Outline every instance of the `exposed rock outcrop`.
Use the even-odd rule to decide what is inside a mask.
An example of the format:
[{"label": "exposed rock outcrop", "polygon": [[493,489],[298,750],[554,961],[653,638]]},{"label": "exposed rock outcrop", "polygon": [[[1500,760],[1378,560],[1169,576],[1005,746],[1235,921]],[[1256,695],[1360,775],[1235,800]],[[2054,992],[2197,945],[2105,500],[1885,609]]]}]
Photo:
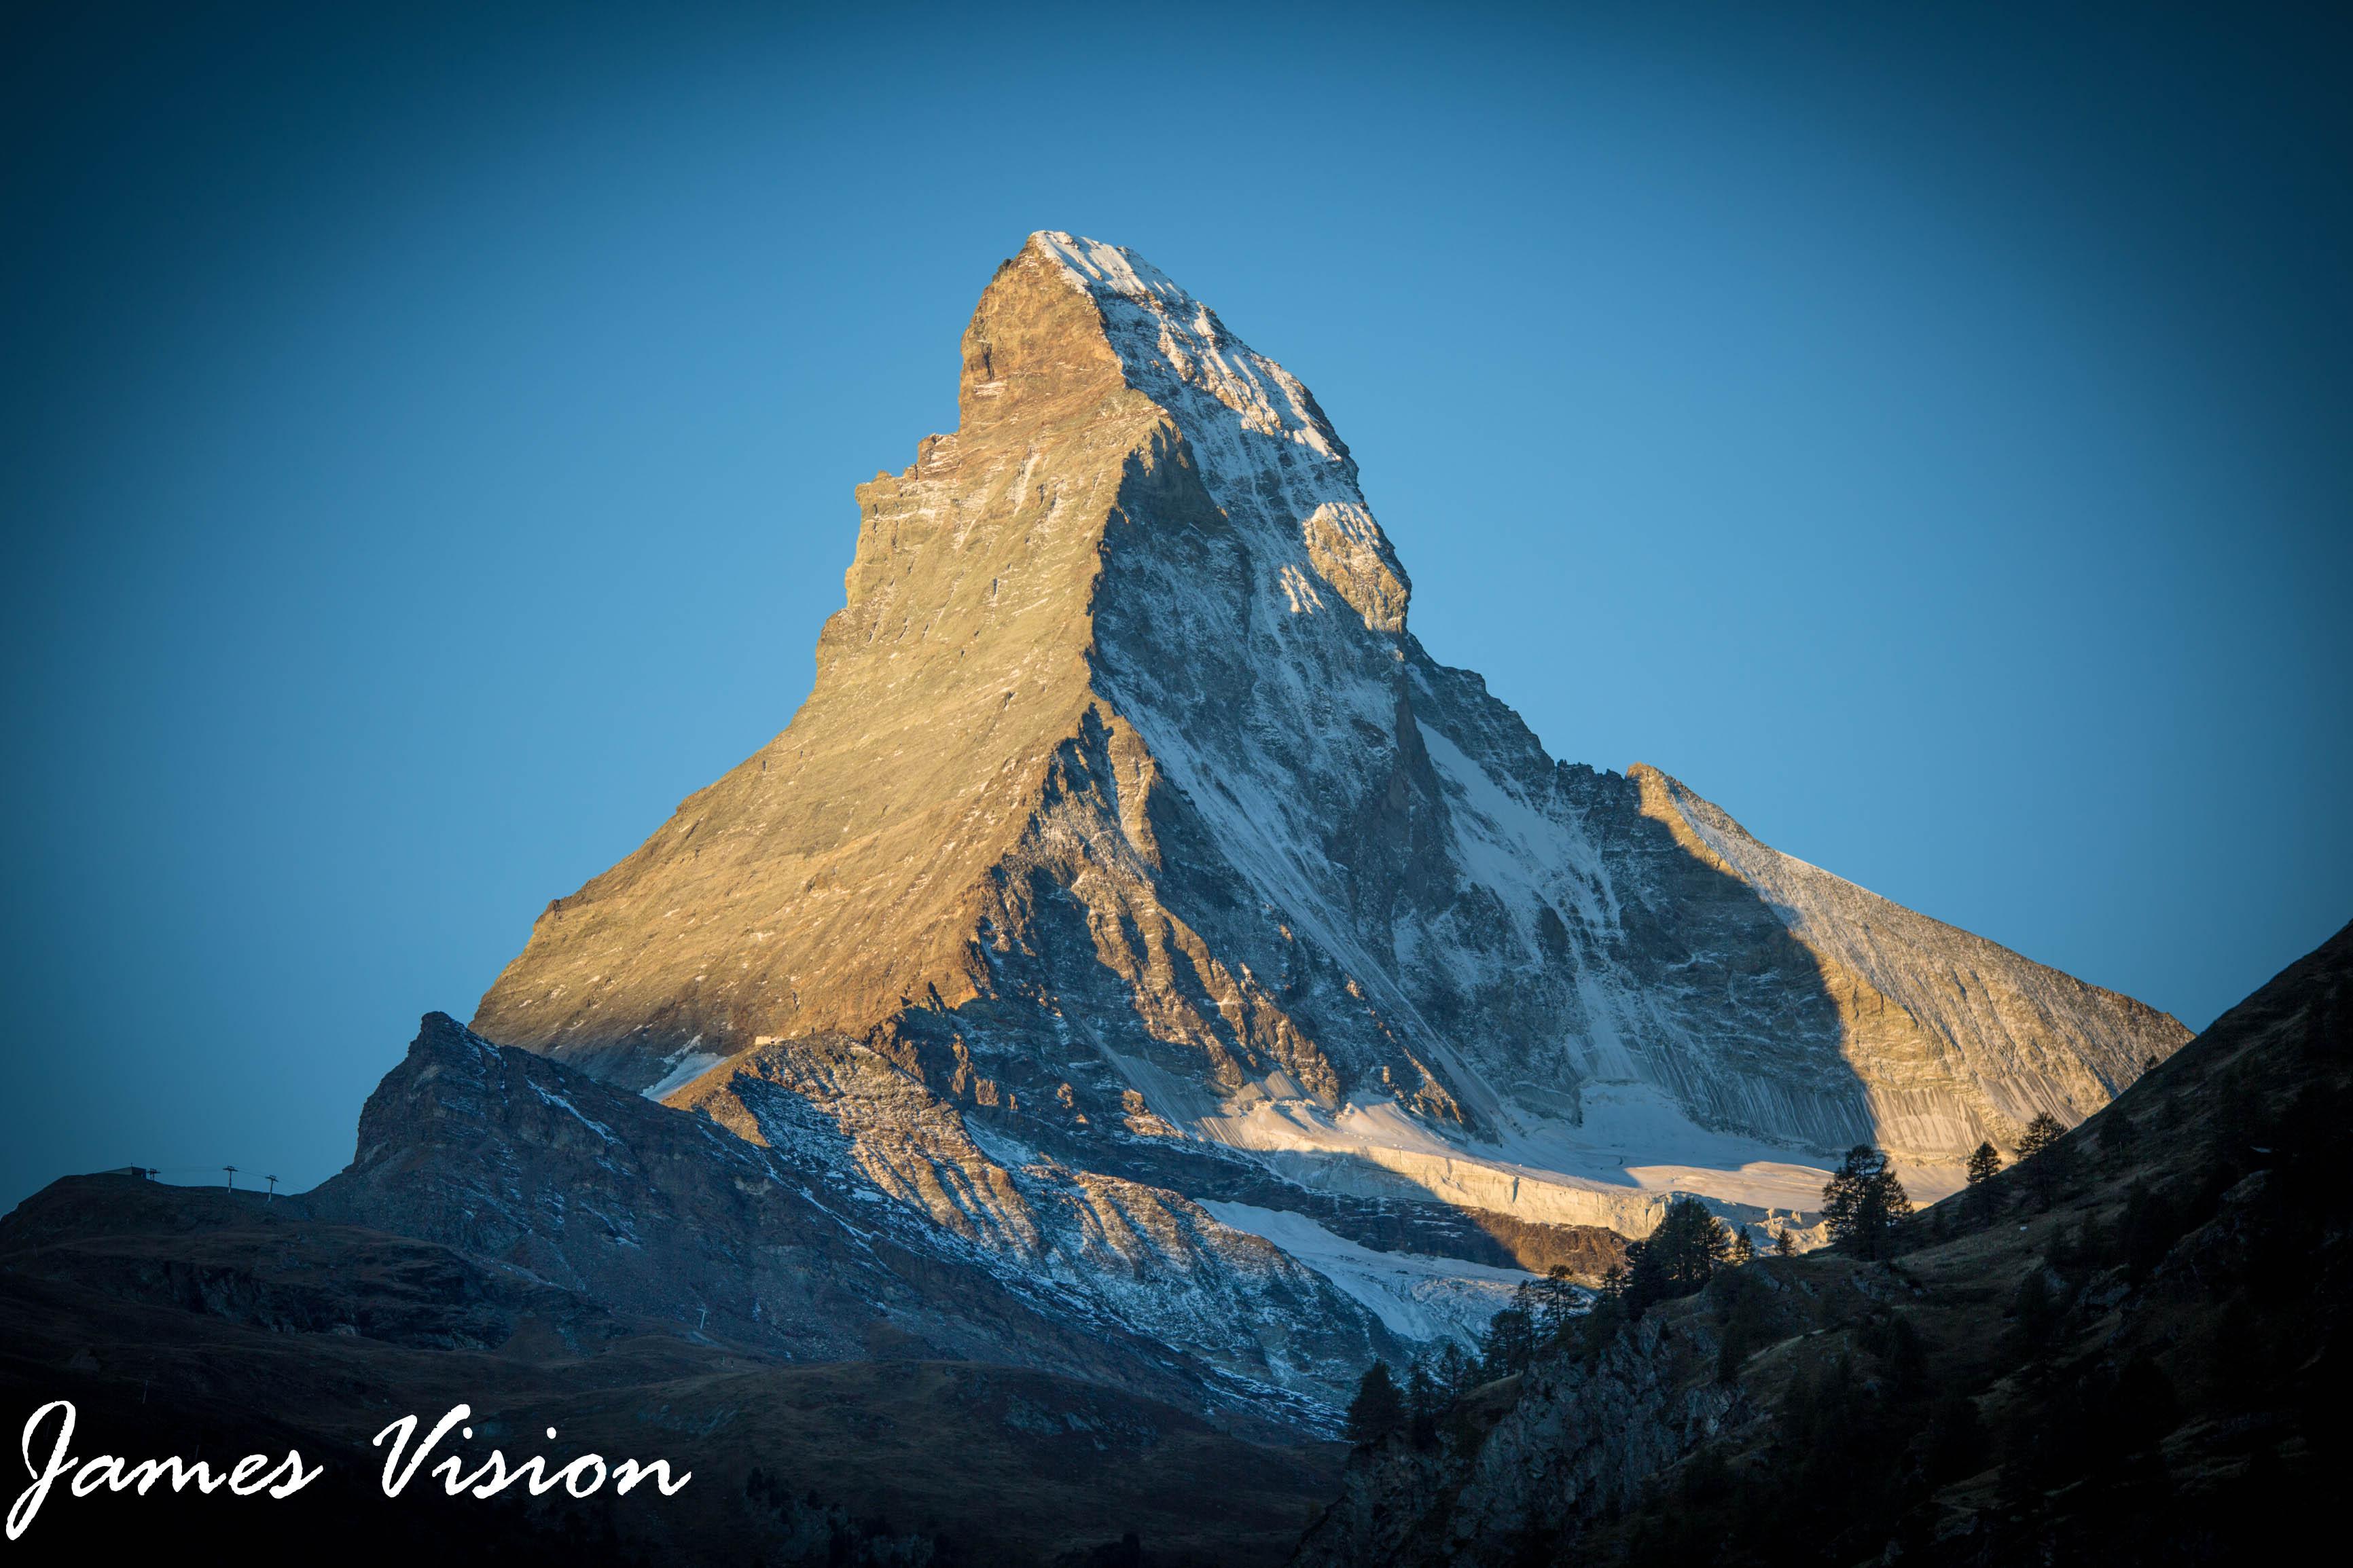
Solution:
[{"label": "exposed rock outcrop", "polygon": [[[546,1058],[491,1045],[438,1014],[364,1108],[354,1163],[300,1200],[306,1214],[433,1241],[642,1319],[804,1362],[922,1354],[1044,1367],[1202,1408],[1314,1424],[1317,1407],[1373,1356],[1397,1352],[1380,1321],[1280,1250],[1173,1194],[1042,1166],[1012,1172],[976,1160],[1026,1228],[984,1239],[885,1198],[860,1161],[884,1168],[893,1146],[873,1135],[858,1146],[798,1094],[745,1084],[742,1100],[758,1108],[765,1135],[748,1139],[592,1079]],[[841,1042],[834,1068],[842,1079],[887,1084],[892,1074],[860,1046]]]},{"label": "exposed rock outcrop", "polygon": [[2347,1330],[2353,1325],[2353,1236],[2337,1195],[2338,1149],[2353,1102],[2353,928],[2348,926],[2052,1149],[1908,1222],[1888,1263],[1821,1253],[1719,1271],[1704,1294],[1662,1304],[1612,1340],[1574,1331],[1520,1376],[1467,1392],[1419,1440],[1404,1432],[1356,1452],[1336,1500],[1302,1542],[1298,1568],[1498,1568],[1530,1562],[2003,1564],[2015,1563],[2217,1563],[2288,1561],[2326,1505],[2315,1489],[2348,1452]]}]

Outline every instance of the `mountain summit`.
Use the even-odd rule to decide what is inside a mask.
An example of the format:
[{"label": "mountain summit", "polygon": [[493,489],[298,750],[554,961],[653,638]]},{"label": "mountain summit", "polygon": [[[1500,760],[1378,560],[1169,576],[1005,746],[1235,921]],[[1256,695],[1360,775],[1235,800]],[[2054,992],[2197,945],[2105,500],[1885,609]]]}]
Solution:
[{"label": "mountain summit", "polygon": [[1980,1140],[2010,1144],[2038,1111],[2073,1125],[2189,1037],[2176,1019],[1908,910],[1765,846],[1672,777],[1556,763],[1476,675],[1435,662],[1409,629],[1409,579],[1365,501],[1350,454],[1307,389],[1156,269],[1120,247],[1041,231],[996,273],[964,337],[958,430],[922,441],[912,467],[865,484],[845,605],[823,627],[814,690],[785,732],[681,807],[629,858],[548,909],[476,1013],[473,1029],[775,1143],[823,1121],[883,1194],[982,1248],[1049,1274],[1230,1249],[1236,1230],[1266,1236],[1409,1339],[1451,1331],[1522,1268],[1576,1251],[1576,1226],[1641,1235],[1671,1191],[1700,1192],[1735,1220],[1810,1223],[1828,1159],[1862,1141],[1891,1150],[1924,1196],[1948,1189]]}]

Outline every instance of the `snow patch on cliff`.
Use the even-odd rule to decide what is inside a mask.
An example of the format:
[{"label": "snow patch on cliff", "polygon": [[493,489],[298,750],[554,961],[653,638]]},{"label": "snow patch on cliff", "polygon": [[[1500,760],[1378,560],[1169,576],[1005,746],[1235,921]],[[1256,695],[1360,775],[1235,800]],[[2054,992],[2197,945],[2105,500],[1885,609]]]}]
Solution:
[{"label": "snow patch on cliff", "polygon": [[1396,1335],[1421,1342],[1447,1336],[1472,1346],[1496,1311],[1508,1305],[1514,1289],[1538,1277],[1526,1272],[1399,1252],[1380,1252],[1339,1237],[1303,1215],[1237,1203],[1208,1202],[1202,1205],[1227,1226],[1262,1237],[1374,1312]]},{"label": "snow patch on cliff", "polygon": [[659,1079],[641,1091],[645,1098],[659,1100],[670,1093],[688,1085],[727,1058],[720,1054],[685,1048],[664,1059],[662,1064],[668,1070]]}]

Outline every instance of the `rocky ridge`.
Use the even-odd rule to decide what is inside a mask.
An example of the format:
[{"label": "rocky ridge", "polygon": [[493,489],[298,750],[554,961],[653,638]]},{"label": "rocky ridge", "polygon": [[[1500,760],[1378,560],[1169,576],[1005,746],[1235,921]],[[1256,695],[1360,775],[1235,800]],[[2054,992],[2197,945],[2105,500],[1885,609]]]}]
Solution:
[{"label": "rocky ridge", "polygon": [[1720,1270],[1703,1294],[1666,1303],[1599,1346],[1573,1336],[1518,1374],[1466,1392],[1421,1440],[1404,1432],[1356,1451],[1337,1499],[1300,1546],[1298,1568],[1481,1568],[1533,1563],[2225,1563],[2287,1561],[2322,1507],[2311,1489],[2345,1454],[2353,1243],[2334,1194],[2337,1148],[2353,1099],[2353,927],[2345,928],[2050,1151],[1915,1217],[1886,1262],[1822,1253]]},{"label": "rocky ridge", "polygon": [[[1322,1402],[1371,1356],[1396,1353],[1397,1342],[1375,1317],[1269,1243],[1223,1226],[1175,1194],[1042,1168],[997,1173],[1028,1228],[1018,1237],[962,1234],[885,1197],[848,1149],[849,1138],[789,1089],[744,1089],[765,1119],[756,1142],[616,1089],[540,1056],[489,1044],[441,1015],[428,1015],[405,1062],[385,1079],[363,1110],[353,1163],[299,1200],[304,1215],[435,1242],[511,1275],[692,1336],[800,1362],[920,1356],[1042,1367],[1243,1420],[1318,1425]],[[845,1079],[890,1077],[861,1047],[843,1041],[836,1067]]]}]

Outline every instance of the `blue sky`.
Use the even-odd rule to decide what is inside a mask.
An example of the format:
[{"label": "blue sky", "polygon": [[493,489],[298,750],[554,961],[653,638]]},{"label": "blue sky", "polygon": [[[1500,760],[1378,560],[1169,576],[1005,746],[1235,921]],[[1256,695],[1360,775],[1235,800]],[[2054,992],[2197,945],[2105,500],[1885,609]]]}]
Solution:
[{"label": "blue sky", "polygon": [[1315,389],[1416,581],[1412,625],[1438,658],[1481,670],[1561,757],[1674,772],[1777,847],[2200,1025],[2353,916],[2352,334],[2347,50],[2319,9],[2233,13],[1776,8],[1254,7],[952,9],[512,8],[376,16],[14,7],[0,42],[0,517],[5,517],[7,1047],[0,1056],[0,1203],[70,1169],[239,1165],[307,1186],[347,1160],[359,1103],[431,1007],[465,1016],[549,898],[575,889],[790,718],[855,537],[850,488],[953,422],[957,335],[992,268],[1041,226],[1133,246]]}]

